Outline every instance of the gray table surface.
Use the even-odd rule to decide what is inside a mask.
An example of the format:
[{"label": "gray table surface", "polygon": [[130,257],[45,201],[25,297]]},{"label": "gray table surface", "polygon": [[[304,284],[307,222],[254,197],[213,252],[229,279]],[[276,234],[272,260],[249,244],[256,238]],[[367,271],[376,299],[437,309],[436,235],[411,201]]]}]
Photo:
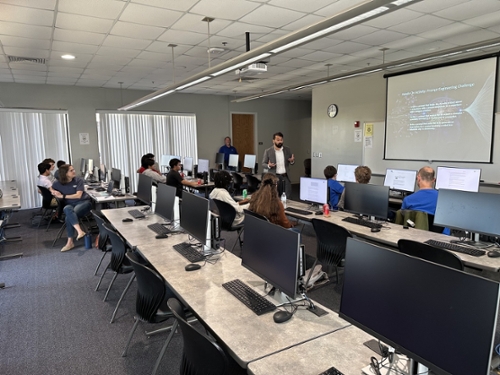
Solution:
[{"label": "gray table surface", "polygon": [[1,211],[21,208],[20,196],[19,193],[16,180],[10,180],[8,181],[0,181],[0,189],[2,190],[3,194],[2,198],[0,198],[0,209]]},{"label": "gray table surface", "polygon": [[338,314],[325,308],[330,314],[319,317],[301,307],[289,322],[279,324],[273,322],[273,313],[257,316],[222,287],[223,283],[239,278],[262,295],[267,294],[264,290],[264,281],[241,265],[241,259],[226,251],[215,264],[207,264],[198,271],[186,272],[184,268],[188,261],[172,249],[173,245],[187,239],[186,235],[167,238],[159,247],[158,242],[138,246],[138,250],[149,260],[186,305],[190,307],[204,322],[218,339],[224,342],[240,365],[244,367],[251,361],[255,360],[337,330],[348,325]]}]

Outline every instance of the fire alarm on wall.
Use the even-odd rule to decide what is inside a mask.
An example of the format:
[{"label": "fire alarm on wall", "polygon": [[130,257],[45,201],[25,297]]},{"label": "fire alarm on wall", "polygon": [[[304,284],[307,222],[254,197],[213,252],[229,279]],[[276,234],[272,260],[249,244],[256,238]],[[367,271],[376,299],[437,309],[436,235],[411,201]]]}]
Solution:
[{"label": "fire alarm on wall", "polygon": [[354,126],[355,128],[359,128],[360,126],[360,122],[359,121],[355,121],[354,124]]}]

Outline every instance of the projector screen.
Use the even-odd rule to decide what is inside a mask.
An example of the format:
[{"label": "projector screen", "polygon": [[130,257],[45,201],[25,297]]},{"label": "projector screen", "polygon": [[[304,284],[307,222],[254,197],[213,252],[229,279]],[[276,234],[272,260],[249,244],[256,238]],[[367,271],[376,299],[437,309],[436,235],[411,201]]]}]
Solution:
[{"label": "projector screen", "polygon": [[495,57],[407,74],[389,77],[387,83],[387,106],[385,159],[400,160],[453,161],[460,162],[491,162],[492,137],[497,61]]}]

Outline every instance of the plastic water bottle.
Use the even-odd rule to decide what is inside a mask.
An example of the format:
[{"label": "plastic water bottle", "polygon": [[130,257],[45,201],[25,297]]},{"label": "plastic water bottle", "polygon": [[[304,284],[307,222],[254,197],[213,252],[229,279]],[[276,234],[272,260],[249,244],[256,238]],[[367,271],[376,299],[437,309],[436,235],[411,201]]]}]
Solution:
[{"label": "plastic water bottle", "polygon": [[281,201],[285,209],[286,209],[287,205],[287,199],[286,194],[283,190],[283,192],[281,196]]}]

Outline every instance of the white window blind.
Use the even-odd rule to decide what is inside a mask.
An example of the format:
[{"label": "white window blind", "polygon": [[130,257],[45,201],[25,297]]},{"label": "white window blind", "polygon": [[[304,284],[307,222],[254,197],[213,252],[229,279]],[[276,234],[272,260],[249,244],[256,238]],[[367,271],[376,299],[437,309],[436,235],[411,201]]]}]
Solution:
[{"label": "white window blind", "polygon": [[39,174],[37,166],[46,158],[69,161],[68,129],[67,120],[67,112],[7,109],[0,109],[0,180],[17,180],[17,185],[20,191],[21,199],[21,205],[22,209],[40,207],[42,199],[37,190],[36,183]]},{"label": "white window blind", "polygon": [[129,176],[132,191],[136,191],[138,179],[136,171],[140,168],[140,161],[143,154],[153,153],[159,163],[162,155],[178,155],[182,157],[192,157],[197,160],[196,116],[192,114],[174,114],[164,113],[160,114],[144,113],[123,113],[101,111],[97,112],[98,123],[98,139],[101,162],[108,168],[117,168],[121,170],[123,176]]}]

